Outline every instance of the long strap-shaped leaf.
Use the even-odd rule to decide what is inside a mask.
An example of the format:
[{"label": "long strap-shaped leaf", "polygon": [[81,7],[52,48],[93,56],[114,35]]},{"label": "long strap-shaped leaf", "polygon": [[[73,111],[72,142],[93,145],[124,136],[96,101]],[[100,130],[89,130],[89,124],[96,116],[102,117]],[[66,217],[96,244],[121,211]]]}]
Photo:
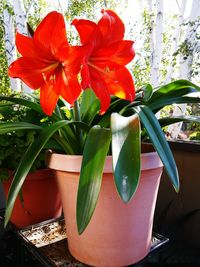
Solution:
[{"label": "long strap-shaped leaf", "polygon": [[94,126],[90,131],[88,135],[84,149],[83,156],[83,160],[81,168],[81,172],[78,190],[77,201],[77,224],[79,235],[83,232],[89,223],[96,206],[97,201],[101,185],[103,169],[105,160],[109,149],[111,135],[109,129],[101,128],[98,126]]},{"label": "long strap-shaped leaf", "polygon": [[[30,99],[18,98],[19,97],[6,96],[0,95],[0,100],[3,100],[14,103],[14,104],[18,104],[29,108],[38,112],[41,114],[45,115],[39,103],[33,102],[32,99],[28,98]],[[60,117],[54,112],[52,115],[51,119],[53,120],[57,120],[59,119],[60,121]]]},{"label": "long strap-shaped leaf", "polygon": [[89,89],[85,90],[84,89],[81,100],[80,109],[82,121],[87,122],[85,123],[90,124],[96,115],[99,111],[100,104],[98,99],[94,93],[93,90]]},{"label": "long strap-shaped leaf", "polygon": [[138,114],[149,136],[154,147],[158,153],[162,161],[168,175],[171,180],[174,187],[177,192],[179,189],[179,180],[178,173],[175,161],[172,153],[166,139],[161,127],[152,111],[146,106],[135,107],[134,109]]},{"label": "long strap-shaped leaf", "polygon": [[41,127],[40,126],[29,123],[23,122],[13,122],[11,123],[0,123],[0,134],[4,134],[9,133],[13,131],[22,130],[40,130],[43,128]]},{"label": "long strap-shaped leaf", "polygon": [[8,115],[9,114],[10,116],[11,112],[13,112],[13,107],[12,109],[13,103],[0,103],[0,114],[4,117],[6,118]]},{"label": "long strap-shaped leaf", "polygon": [[[193,92],[200,92],[200,87],[186,80],[179,80],[175,81],[160,87],[154,91],[152,96],[148,102],[148,106],[153,110],[157,109],[166,105],[169,105],[175,103],[183,103],[185,102],[181,99]],[[193,99],[191,97],[191,102],[186,102],[190,99],[185,98],[184,100],[187,101],[184,103],[192,103]]]},{"label": "long strap-shaped leaf", "polygon": [[12,97],[0,95],[0,100],[4,100],[9,101],[13,103],[25,106],[30,108],[40,113],[44,114],[41,107],[39,103],[32,102],[31,100],[27,100],[22,98],[14,97],[10,96]]},{"label": "long strap-shaped leaf", "polygon": [[200,103],[200,97],[182,96],[176,96],[176,93],[172,94],[168,95],[166,95],[162,97],[162,98],[152,102],[148,103],[147,104],[152,111],[156,110],[156,112],[160,109],[164,107],[165,106],[175,104],[173,103],[180,104],[185,104]]},{"label": "long strap-shaped leaf", "polygon": [[[43,129],[41,133],[38,137],[30,146],[27,150],[22,159],[18,167],[14,177],[9,191],[5,215],[5,226],[6,226],[11,215],[15,200],[20,190],[29,171],[33,163],[42,149],[55,132],[61,128],[62,127],[71,124],[73,124],[73,122],[67,122],[64,120],[55,123]],[[86,126],[79,123],[81,127],[81,124],[84,128]]]},{"label": "long strap-shaped leaf", "polygon": [[125,203],[129,201],[136,191],[139,182],[140,172],[141,141],[140,134],[140,122],[137,113],[129,117],[124,117],[114,112],[111,117],[112,141],[112,145],[113,167],[116,186],[120,196]]},{"label": "long strap-shaped leaf", "polygon": [[158,93],[162,93],[166,94],[164,93],[175,92],[181,90],[184,88],[189,88],[187,89],[194,91],[198,91],[196,92],[200,91],[200,87],[187,80],[181,79],[182,80],[177,80],[172,82],[159,87],[160,88],[156,89],[156,94]]},{"label": "long strap-shaped leaf", "polygon": [[189,122],[200,123],[200,116],[174,116],[172,117],[167,117],[159,119],[159,122],[162,127],[173,124],[173,123],[182,122]]}]

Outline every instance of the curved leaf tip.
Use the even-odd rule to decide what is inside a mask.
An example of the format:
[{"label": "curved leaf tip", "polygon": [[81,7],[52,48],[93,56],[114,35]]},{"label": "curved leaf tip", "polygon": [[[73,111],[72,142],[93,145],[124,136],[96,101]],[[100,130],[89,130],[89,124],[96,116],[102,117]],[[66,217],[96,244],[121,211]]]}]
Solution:
[{"label": "curved leaf tip", "polygon": [[140,159],[141,151],[140,128],[140,121],[137,113],[129,117],[124,117],[116,113],[111,115],[112,144],[113,168],[116,187],[119,194],[122,200],[126,203],[130,200],[136,191],[139,182],[140,172]]}]

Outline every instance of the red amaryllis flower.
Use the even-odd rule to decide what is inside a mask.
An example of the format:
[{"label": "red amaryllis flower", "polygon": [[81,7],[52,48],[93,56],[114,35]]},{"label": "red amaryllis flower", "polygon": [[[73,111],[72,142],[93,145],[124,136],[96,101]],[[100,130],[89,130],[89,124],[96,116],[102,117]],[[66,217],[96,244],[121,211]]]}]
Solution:
[{"label": "red amaryllis flower", "polygon": [[19,78],[24,81],[27,85],[33,89],[37,89],[40,88],[40,100],[42,108],[47,115],[51,115],[55,107],[60,95],[69,103],[72,105],[82,91],[77,79],[77,75],[80,70],[81,57],[82,51],[80,47],[75,47],[69,46],[66,35],[65,23],[62,14],[54,11],[48,14],[39,25],[34,33],[33,38],[27,37],[17,33],[16,38],[16,45],[18,50],[22,56],[11,64],[9,68],[9,75],[14,78]]},{"label": "red amaryllis flower", "polygon": [[88,50],[81,72],[83,89],[90,87],[93,89],[96,95],[101,100],[101,109],[100,113],[103,114],[108,108],[110,104],[110,95],[114,95],[127,100],[133,101],[135,96],[135,89],[133,80],[131,75],[125,66],[128,63],[134,58],[135,53],[133,47],[133,41],[123,40],[125,30],[124,25],[120,18],[111,10],[102,10],[103,15],[97,24],[91,21],[81,19],[79,20],[75,19],[72,23],[76,28],[79,33],[82,44],[87,46]]}]

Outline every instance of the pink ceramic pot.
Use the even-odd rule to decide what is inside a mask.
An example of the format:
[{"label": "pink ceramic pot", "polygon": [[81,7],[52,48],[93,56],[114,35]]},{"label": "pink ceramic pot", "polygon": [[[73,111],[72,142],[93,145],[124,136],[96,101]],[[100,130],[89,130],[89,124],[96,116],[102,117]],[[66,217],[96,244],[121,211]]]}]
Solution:
[{"label": "pink ceramic pot", "polygon": [[[20,228],[33,224],[38,223],[43,221],[61,216],[62,210],[61,200],[55,177],[54,176],[52,170],[48,169],[42,169],[44,170],[39,170],[33,173],[28,174],[22,188],[23,197],[24,201],[24,207],[22,204],[19,197],[16,199],[12,214],[10,221],[17,227]],[[2,183],[6,197],[7,197],[13,176],[9,180]]]},{"label": "pink ceramic pot", "polygon": [[126,266],[137,262],[146,256],[150,249],[152,232],[153,218],[156,200],[162,169],[162,164],[156,152],[142,154],[142,169],[140,181],[136,194],[128,204],[124,204],[119,197],[114,184],[112,172],[112,159],[109,155],[106,161],[100,194],[96,208],[92,218],[88,226],[82,235],[78,235],[76,223],[76,201],[79,178],[79,173],[81,166],[82,156],[75,156],[56,154],[51,154],[49,160],[49,167],[56,170],[56,175],[61,195],[67,230],[68,246],[71,253],[75,258],[84,263],[94,266]]}]

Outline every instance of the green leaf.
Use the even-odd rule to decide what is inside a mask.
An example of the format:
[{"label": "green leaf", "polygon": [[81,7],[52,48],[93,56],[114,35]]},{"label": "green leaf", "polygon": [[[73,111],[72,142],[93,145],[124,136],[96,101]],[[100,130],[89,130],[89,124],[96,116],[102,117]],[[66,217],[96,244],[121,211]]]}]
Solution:
[{"label": "green leaf", "polygon": [[[164,107],[165,105],[169,105],[175,103],[185,103],[182,98],[187,96],[189,94],[195,92],[200,92],[200,87],[186,80],[178,80],[173,82],[166,85],[162,86],[155,90],[154,91],[150,101],[148,101],[148,106],[153,110]],[[188,99],[184,98],[186,99],[184,100],[190,100]],[[192,99],[193,98],[189,99],[192,100]]]},{"label": "green leaf", "polygon": [[156,112],[162,108],[168,105],[177,104],[185,104],[200,103],[200,98],[198,97],[184,96],[180,97],[179,95],[178,97],[176,93],[172,94],[172,93],[169,95],[167,95],[160,99],[153,102],[147,104],[152,111],[156,111]]},{"label": "green leaf", "polygon": [[111,135],[109,129],[101,128],[98,126],[94,126],[89,132],[84,149],[83,156],[83,162],[82,162],[80,178],[78,190],[77,201],[77,208],[76,212],[77,216],[77,224],[79,235],[83,232],[89,223],[96,206],[97,201],[101,185],[103,169],[105,160],[109,149]]},{"label": "green leaf", "polygon": [[5,100],[13,103],[22,105],[30,108],[40,113],[44,114],[42,110],[42,108],[41,108],[39,103],[32,102],[31,100],[27,100],[22,98],[15,97],[11,97],[0,95],[0,100]]},{"label": "green leaf", "polygon": [[49,138],[49,141],[45,144],[44,149],[48,150],[49,149],[50,149],[59,153],[62,153],[63,151],[63,149],[61,145],[59,145],[59,142],[58,144],[56,137],[54,141],[53,136],[50,140]]},{"label": "green leaf", "polygon": [[110,128],[110,122],[111,114],[115,112],[115,113],[119,113],[123,112],[124,108],[126,110],[127,108],[130,103],[130,101],[125,100],[117,98],[118,97],[112,97],[112,101],[109,108],[104,115],[102,115],[99,117],[98,124],[99,125],[102,127],[106,128]]},{"label": "green leaf", "polygon": [[162,127],[172,124],[179,122],[189,122],[200,123],[200,116],[189,116],[183,115],[185,116],[181,115],[183,116],[166,117],[161,119],[159,119],[159,122]]},{"label": "green leaf", "polygon": [[112,143],[113,167],[116,186],[120,196],[125,203],[128,202],[136,191],[139,182],[140,172],[140,160],[141,152],[140,129],[140,122],[137,113],[129,117],[124,117],[114,112],[111,116]]},{"label": "green leaf", "polygon": [[5,216],[5,224],[6,226],[11,215],[15,200],[20,190],[29,171],[35,160],[45,145],[52,136],[57,131],[62,127],[71,124],[73,124],[73,122],[67,122],[64,120],[55,123],[49,126],[48,126],[41,131],[41,133],[29,147],[23,157],[17,169],[12,183],[9,191],[6,209]]},{"label": "green leaf", "polygon": [[[29,99],[20,98],[16,97],[12,97],[0,95],[0,100],[3,100],[24,106],[36,111],[41,114],[46,116],[43,111],[41,107],[39,102],[35,102],[34,103],[34,99],[36,101],[37,98],[32,96],[27,95],[26,93],[27,97],[29,96]],[[60,117],[54,112],[53,114],[50,118],[55,121],[60,120]]]},{"label": "green leaf", "polygon": [[100,103],[98,99],[94,93],[93,90],[89,89],[88,89],[84,91],[82,95],[80,107],[81,119],[83,121],[86,123],[90,124],[96,115],[99,111],[100,107]]},{"label": "green leaf", "polygon": [[164,134],[160,125],[157,119],[151,110],[146,106],[135,107],[134,109],[138,114],[143,124],[143,125],[147,132],[155,149],[158,153],[162,162],[165,167],[167,173],[176,191],[180,190],[179,189],[179,180],[178,173],[175,161],[172,153]]},{"label": "green leaf", "polygon": [[12,114],[10,113],[13,112],[12,105],[14,104],[8,103],[1,103],[0,106],[0,115],[7,117],[8,114]]},{"label": "green leaf", "polygon": [[146,84],[148,85],[142,87],[141,89],[143,92],[143,99],[145,102],[149,101],[149,100],[151,97],[153,93],[153,89],[151,85],[150,84]]},{"label": "green leaf", "polygon": [[81,97],[80,108],[81,116],[84,116],[88,111],[91,105],[93,105],[94,102],[97,98],[93,90],[88,88],[89,89],[84,90],[84,91]]},{"label": "green leaf", "polygon": [[[27,107],[41,114],[46,116],[43,111],[38,101],[40,100],[38,98],[34,96],[26,94],[26,95],[28,99],[21,98],[15,97],[11,97],[0,95],[0,100],[4,100]],[[80,151],[79,146],[77,142],[77,139],[73,130],[73,128],[67,127],[62,127],[64,128],[60,129],[60,133],[61,138],[65,139],[70,145],[73,149],[75,151],[80,154]],[[62,119],[62,115],[58,110],[58,106],[56,106],[56,109],[52,116],[47,118],[54,123],[54,122],[61,121]]]},{"label": "green leaf", "polygon": [[41,127],[30,123],[22,122],[12,122],[10,123],[0,123],[0,134],[11,133],[9,132],[20,130],[40,130],[43,128]]},{"label": "green leaf", "polygon": [[178,80],[167,84],[163,86],[160,86],[157,90],[156,88],[156,93],[159,94],[165,94],[171,92],[173,92],[181,90],[185,88],[188,88],[190,92],[196,92],[200,91],[200,87],[187,80]]}]

